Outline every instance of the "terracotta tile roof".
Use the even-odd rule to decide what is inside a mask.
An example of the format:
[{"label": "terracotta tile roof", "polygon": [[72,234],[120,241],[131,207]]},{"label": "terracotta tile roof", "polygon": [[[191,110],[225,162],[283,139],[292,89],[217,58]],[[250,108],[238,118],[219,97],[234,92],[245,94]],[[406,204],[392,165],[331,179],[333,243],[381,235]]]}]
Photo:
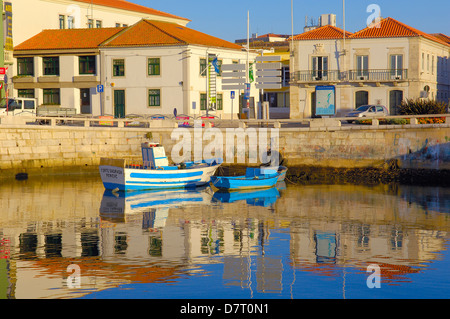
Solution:
[{"label": "terracotta tile roof", "polygon": [[436,37],[416,29],[400,22],[390,17],[383,19],[379,22],[379,26],[368,27],[364,29],[357,32],[350,36],[351,39],[362,38],[380,38],[403,37],[416,37],[420,36],[442,44],[450,45]]},{"label": "terracotta tile roof", "polygon": [[156,46],[179,45],[185,45],[190,44],[214,47],[218,47],[239,50],[243,48],[236,44],[217,38],[195,30],[172,23],[149,20],[144,19],[135,24],[111,39],[102,44],[103,47],[118,47],[141,46]]},{"label": "terracotta tile roof", "polygon": [[450,44],[450,37],[444,34],[440,33],[433,33],[435,34],[430,34],[430,35],[439,39],[442,41],[446,42],[446,43]]},{"label": "terracotta tile roof", "polygon": [[95,5],[115,8],[123,10],[131,11],[148,14],[153,15],[190,21],[191,20],[181,17],[177,16],[157,10],[140,5],[123,0],[73,0],[76,1],[90,4],[92,3]]},{"label": "terracotta tile roof", "polygon": [[[295,36],[294,36],[293,40],[312,40],[333,39],[342,39],[344,36],[344,31],[340,28],[329,25],[326,25]],[[345,33],[347,38],[348,37],[353,33],[346,31]]]},{"label": "terracotta tile roof", "polygon": [[31,50],[50,50],[73,49],[88,49],[97,48],[102,43],[119,32],[125,29],[123,26],[119,28],[102,28],[82,29],[44,30],[35,36],[14,47],[14,51]]}]

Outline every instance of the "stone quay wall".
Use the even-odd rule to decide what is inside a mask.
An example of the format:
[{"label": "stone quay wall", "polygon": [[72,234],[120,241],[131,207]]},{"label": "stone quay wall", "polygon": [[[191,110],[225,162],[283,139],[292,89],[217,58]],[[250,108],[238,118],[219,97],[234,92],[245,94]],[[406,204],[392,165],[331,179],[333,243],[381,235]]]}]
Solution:
[{"label": "stone quay wall", "polygon": [[[277,130],[279,138],[279,148],[289,168],[309,166],[323,168],[380,168],[387,167],[395,161],[395,166],[404,169],[450,170],[450,124],[443,125],[401,126],[391,127],[355,126],[337,127],[332,130],[320,128],[293,128],[267,129],[269,139],[273,130]],[[149,140],[163,144],[170,159],[171,149],[180,141],[172,138],[174,128],[87,127],[23,125],[0,126],[0,178],[13,177],[20,173],[31,175],[95,172],[98,168],[100,157],[123,158],[138,162],[141,158],[140,144]],[[203,147],[211,143],[204,137],[209,129],[183,128],[192,136],[192,149],[194,154],[194,142],[198,142],[199,138],[203,138]],[[228,146],[225,145],[226,128],[218,128],[223,134],[224,152]],[[247,132],[252,128],[242,129]],[[202,135],[194,135],[200,131]],[[234,163],[243,165],[249,163]]]}]

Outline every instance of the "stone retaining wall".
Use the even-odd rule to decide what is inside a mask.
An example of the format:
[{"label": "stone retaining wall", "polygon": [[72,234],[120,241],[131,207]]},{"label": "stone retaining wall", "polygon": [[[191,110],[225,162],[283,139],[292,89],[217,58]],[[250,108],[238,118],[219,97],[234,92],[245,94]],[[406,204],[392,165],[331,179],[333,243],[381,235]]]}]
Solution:
[{"label": "stone retaining wall", "polygon": [[[423,128],[393,129],[354,128],[348,129],[341,128],[334,131],[323,131],[308,129],[283,128],[278,130],[280,150],[288,166],[293,167],[306,166],[340,168],[381,168],[389,166],[394,160],[396,166],[406,169],[419,169],[450,170],[450,130],[449,126],[433,127]],[[141,157],[140,146],[142,142],[148,141],[147,134],[151,133],[152,141],[161,143],[166,147],[166,151],[169,156],[172,148],[179,141],[170,139],[173,129],[167,128],[127,128],[81,127],[60,126],[52,127],[24,125],[0,127],[0,177],[10,177],[20,173],[37,174],[54,173],[61,174],[76,171],[83,172],[96,171],[101,157],[125,158],[137,162]],[[194,137],[194,129],[183,129]],[[221,129],[225,144],[226,129]],[[209,144],[209,140],[203,140],[203,147]]]}]

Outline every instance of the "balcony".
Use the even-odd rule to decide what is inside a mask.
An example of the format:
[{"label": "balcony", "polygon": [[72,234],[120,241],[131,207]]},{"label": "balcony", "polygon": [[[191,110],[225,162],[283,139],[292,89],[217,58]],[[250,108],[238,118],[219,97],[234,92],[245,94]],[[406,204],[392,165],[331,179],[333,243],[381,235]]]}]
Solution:
[{"label": "balcony", "polygon": [[368,70],[356,70],[358,71],[352,70],[347,72],[348,76],[348,81],[362,81],[379,82],[383,82],[402,81],[407,80],[408,76],[408,69],[386,69],[382,70],[376,69],[370,69]]},{"label": "balcony", "polygon": [[382,82],[391,82],[396,83],[408,80],[408,69],[370,69],[368,70],[353,70],[342,72],[337,70],[321,71],[296,71],[291,76],[294,83],[309,84],[319,84],[343,82],[356,82],[362,84],[365,82],[381,83]]},{"label": "balcony", "polygon": [[325,71],[297,71],[292,74],[291,75],[293,81],[296,82],[308,83],[317,82],[335,82],[340,81],[341,77],[341,72],[340,72],[336,70],[329,70]]}]

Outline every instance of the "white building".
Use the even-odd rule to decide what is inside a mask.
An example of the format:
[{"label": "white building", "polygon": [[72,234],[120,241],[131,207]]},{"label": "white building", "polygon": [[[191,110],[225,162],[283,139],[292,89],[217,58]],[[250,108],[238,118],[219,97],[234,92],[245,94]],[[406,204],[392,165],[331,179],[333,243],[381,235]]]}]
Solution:
[{"label": "white building", "polygon": [[294,59],[290,62],[295,68],[292,72],[290,91],[291,101],[291,118],[306,118],[318,115],[316,104],[325,87],[327,94],[334,92],[335,101],[328,101],[336,107],[333,115],[341,116],[360,105],[369,104],[385,105],[393,115],[403,99],[425,97],[448,102],[450,97],[450,66],[448,62],[450,55],[450,42],[443,36],[429,35],[390,18],[385,18],[377,25],[368,27],[355,33],[346,32],[336,27],[328,25],[309,31],[294,37]]},{"label": "white building", "polygon": [[[124,0],[12,0],[8,1],[4,1],[5,7],[12,11],[12,15],[7,18],[12,20],[11,36],[7,41],[5,48],[5,65],[8,69],[6,74],[10,80],[17,72],[14,62],[12,48],[43,31],[49,29],[71,29],[125,27],[133,24],[144,18],[175,23],[185,27],[190,20],[130,2]],[[8,96],[12,96],[12,89]],[[14,83],[9,83],[10,88]],[[3,92],[0,97],[5,97]]]},{"label": "white building", "polygon": [[[178,24],[144,19],[133,25],[125,28],[82,29],[66,30],[45,30],[15,48],[14,56],[19,66],[13,79],[15,95],[26,97],[37,97],[39,105],[53,105],[78,109],[78,113],[97,115],[109,114],[119,117],[129,114],[151,115],[156,114],[172,115],[175,107],[178,113],[193,116],[205,114],[209,94],[214,90],[216,100],[215,109],[209,113],[225,118],[230,118],[232,104],[230,92],[222,90],[222,77],[214,73],[215,85],[211,85],[206,74],[207,57],[212,58],[217,57],[219,69],[221,64],[246,63],[248,54],[240,46],[188,28]],[[239,113],[239,98],[234,103],[233,114]],[[105,89],[102,93],[98,93],[96,88],[101,83]],[[256,90],[252,87],[251,96],[256,96]],[[254,60],[256,54],[249,54],[250,59]]]}]

